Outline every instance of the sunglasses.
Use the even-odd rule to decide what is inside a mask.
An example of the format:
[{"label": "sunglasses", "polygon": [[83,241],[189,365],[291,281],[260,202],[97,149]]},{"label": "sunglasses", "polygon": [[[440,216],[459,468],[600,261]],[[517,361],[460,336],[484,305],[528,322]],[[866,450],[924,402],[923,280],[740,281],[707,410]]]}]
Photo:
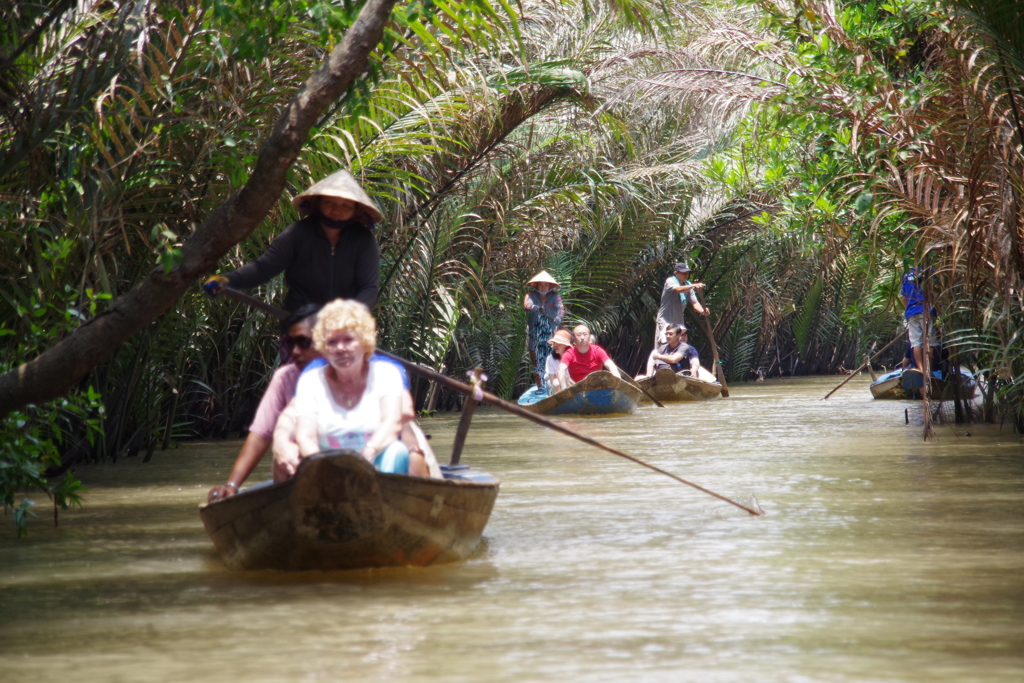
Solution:
[{"label": "sunglasses", "polygon": [[291,336],[285,335],[284,340],[286,348],[290,349],[295,346],[297,346],[302,350],[307,350],[312,346],[313,341],[310,337],[302,335],[298,336]]}]

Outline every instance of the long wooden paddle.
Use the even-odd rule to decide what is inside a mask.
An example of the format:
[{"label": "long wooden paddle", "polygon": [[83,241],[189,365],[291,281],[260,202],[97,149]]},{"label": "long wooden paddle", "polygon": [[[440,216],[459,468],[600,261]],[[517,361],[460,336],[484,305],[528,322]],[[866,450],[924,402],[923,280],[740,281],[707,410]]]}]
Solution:
[{"label": "long wooden paddle", "polygon": [[217,290],[218,295],[223,295],[231,299],[258,309],[270,314],[283,321],[291,317],[291,313],[284,309],[273,305],[259,299],[245,294],[237,290],[225,287],[222,287]]},{"label": "long wooden paddle", "polygon": [[[503,409],[545,427],[549,428],[593,446],[629,460],[660,473],[735,506],[755,516],[764,515],[764,511],[748,507],[627,454],[605,445],[591,438],[577,433],[544,417],[531,412],[504,400],[486,391],[482,391],[483,400],[487,403]],[[473,387],[387,352],[378,349],[377,352],[387,356],[402,364],[408,371],[434,381],[458,392],[471,396],[474,392]],[[287,311],[232,289],[221,288],[220,292],[235,300],[272,314],[283,320],[290,316]]]},{"label": "long wooden paddle", "polygon": [[665,408],[665,406],[659,401],[646,389],[632,378],[620,368],[616,364],[616,369],[617,369],[621,378],[645,394],[657,407]]},{"label": "long wooden paddle", "polygon": [[851,374],[831,391],[823,397],[823,400],[828,399],[830,396],[856,376],[873,360],[891,347],[894,343],[902,338],[908,332],[905,330],[892,340],[876,353],[865,361],[865,363],[850,373]]},{"label": "long wooden paddle", "polygon": [[[722,368],[717,347],[711,326],[706,315],[700,314],[700,317],[710,344],[712,348],[714,369],[716,377],[722,388],[721,396],[729,398],[729,391]],[[707,311],[703,298],[698,288],[697,296],[702,308]]]},{"label": "long wooden paddle", "polygon": [[[484,402],[571,437],[598,448],[629,460],[653,470],[735,506],[753,515],[765,515],[763,510],[755,510],[679,477],[673,474],[576,432],[547,418],[524,409],[517,405],[504,400],[486,391],[482,391],[479,395]],[[473,394],[474,390],[471,386],[389,353],[378,350],[381,354],[389,357],[400,363],[410,372],[434,381],[458,392],[469,395]]]}]

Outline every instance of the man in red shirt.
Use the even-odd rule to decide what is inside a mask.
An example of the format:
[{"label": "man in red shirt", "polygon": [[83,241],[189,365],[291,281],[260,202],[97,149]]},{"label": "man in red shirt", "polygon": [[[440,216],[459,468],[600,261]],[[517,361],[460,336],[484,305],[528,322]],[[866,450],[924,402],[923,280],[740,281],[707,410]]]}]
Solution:
[{"label": "man in red shirt", "polygon": [[559,380],[565,388],[580,381],[590,374],[603,368],[607,370],[618,378],[620,372],[605,350],[596,344],[591,344],[591,335],[588,327],[582,324],[574,328],[573,335],[576,344],[564,352],[560,361],[559,372]]}]

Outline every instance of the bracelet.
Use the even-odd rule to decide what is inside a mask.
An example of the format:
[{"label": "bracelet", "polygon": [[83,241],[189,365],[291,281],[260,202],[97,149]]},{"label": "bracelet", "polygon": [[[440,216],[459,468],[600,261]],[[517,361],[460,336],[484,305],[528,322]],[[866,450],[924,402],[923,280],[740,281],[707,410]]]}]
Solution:
[{"label": "bracelet", "polygon": [[235,494],[239,492],[239,486],[233,482],[228,481],[225,485],[231,487],[235,490]]},{"label": "bracelet", "polygon": [[422,456],[426,455],[422,452],[424,451],[418,447],[416,447],[409,449],[409,454],[417,453]]}]

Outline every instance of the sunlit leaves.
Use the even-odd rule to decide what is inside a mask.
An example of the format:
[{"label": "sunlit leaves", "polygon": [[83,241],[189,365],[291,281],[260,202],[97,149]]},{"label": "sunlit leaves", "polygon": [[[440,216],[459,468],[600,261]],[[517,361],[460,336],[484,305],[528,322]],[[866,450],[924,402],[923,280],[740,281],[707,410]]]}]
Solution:
[{"label": "sunlit leaves", "polygon": [[[27,532],[27,522],[34,502],[26,497],[16,504],[15,496],[35,490],[44,492],[52,498],[57,511],[79,503],[80,483],[69,473],[54,487],[47,482],[47,469],[59,467],[61,453],[74,444],[89,448],[101,433],[104,410],[100,395],[90,386],[47,406],[32,406],[12,414],[0,423],[0,503],[5,512],[11,510],[19,536]],[[66,286],[62,292],[67,299],[63,306],[40,303],[33,298],[30,307],[19,311],[23,318],[31,318],[31,322],[16,335],[9,328],[0,328],[0,337],[5,338],[4,372],[12,365],[29,359],[53,343],[67,328],[84,322],[86,314],[95,315],[95,301],[110,298],[89,292],[91,302],[84,312],[72,306],[74,291]],[[55,312],[64,318],[64,324],[59,326],[49,323]]]}]

